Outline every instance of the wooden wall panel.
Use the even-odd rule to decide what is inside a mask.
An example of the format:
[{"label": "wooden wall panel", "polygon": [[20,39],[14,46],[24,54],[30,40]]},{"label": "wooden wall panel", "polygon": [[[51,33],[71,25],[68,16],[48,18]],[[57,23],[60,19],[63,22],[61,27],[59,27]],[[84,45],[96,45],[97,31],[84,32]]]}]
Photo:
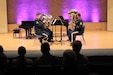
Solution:
[{"label": "wooden wall panel", "polygon": [[108,0],[107,5],[108,5],[107,8],[108,13],[107,14],[107,30],[109,31],[113,31],[113,0]]},{"label": "wooden wall panel", "polygon": [[7,9],[6,0],[0,0],[0,33],[7,33],[8,32],[7,25]]},{"label": "wooden wall panel", "polygon": [[[107,29],[107,23],[105,22],[94,23],[90,22],[85,22],[84,24],[86,28],[85,30],[88,31],[106,31]],[[12,32],[14,28],[18,28],[19,25],[17,24],[9,24],[8,27],[9,30],[7,31]],[[61,26],[59,25],[57,25],[56,28],[56,32],[60,32],[60,30]],[[65,32],[66,32],[66,27],[64,26],[62,26],[62,31]],[[52,30],[53,27],[53,32],[55,32],[55,26],[52,27],[51,25],[50,29]],[[23,30],[22,28],[22,32],[25,32],[24,28]],[[32,28],[33,33],[34,33],[34,29]]]}]

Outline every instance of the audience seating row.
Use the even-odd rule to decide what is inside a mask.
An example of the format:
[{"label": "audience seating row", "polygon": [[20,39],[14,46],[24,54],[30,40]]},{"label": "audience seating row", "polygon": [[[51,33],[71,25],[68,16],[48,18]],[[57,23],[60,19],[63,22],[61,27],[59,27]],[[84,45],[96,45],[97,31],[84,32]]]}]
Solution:
[{"label": "audience seating row", "polygon": [[[8,58],[9,61],[6,73],[6,75],[20,75],[20,72],[22,74],[35,75],[39,75],[40,73],[43,74],[43,73],[46,74],[44,73],[49,74],[47,73],[51,74],[55,73],[56,74],[60,73],[60,71],[62,67],[63,66],[58,65],[54,66],[48,65],[32,66],[34,65],[30,66],[26,66],[21,68],[17,68],[17,67],[11,65],[12,59],[15,59],[13,58]],[[89,57],[89,62],[88,69],[89,67],[89,72],[93,72],[98,74],[101,75],[106,75],[113,74],[113,59],[112,61],[113,57],[113,56],[89,56],[88,59]],[[36,57],[27,57],[33,60],[34,61]],[[61,60],[62,60],[62,57],[57,57]]]}]

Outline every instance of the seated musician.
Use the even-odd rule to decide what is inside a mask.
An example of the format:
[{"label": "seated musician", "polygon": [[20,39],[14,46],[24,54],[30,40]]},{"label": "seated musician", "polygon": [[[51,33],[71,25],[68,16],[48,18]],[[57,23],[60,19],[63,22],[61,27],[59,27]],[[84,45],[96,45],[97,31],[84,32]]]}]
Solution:
[{"label": "seated musician", "polygon": [[[70,43],[72,39],[71,36],[72,32],[75,32],[76,30],[75,31],[76,23],[75,24],[76,20],[77,10],[70,10],[68,13],[70,17],[70,21],[68,25],[67,33]],[[72,37],[75,38],[75,36]],[[74,39],[73,40],[74,42]]]},{"label": "seated musician", "polygon": [[47,14],[43,16],[44,29],[44,33],[48,35],[48,42],[53,42],[53,33],[49,28],[49,27],[51,24],[52,16],[51,15],[47,15]]},{"label": "seated musician", "polygon": [[42,20],[42,16],[44,16],[40,13],[38,13],[37,12],[35,21],[34,26],[34,31],[36,35],[42,35],[42,33],[44,30],[44,24]]},{"label": "seated musician", "polygon": [[76,18],[76,29],[75,27],[76,31],[79,31],[77,32],[82,33],[80,32],[82,27],[83,27],[83,21],[81,17],[81,14],[79,13],[77,13]]},{"label": "seated musician", "polygon": [[[83,21],[82,21],[80,13],[79,13],[76,11],[71,11],[70,13],[69,11],[70,19],[70,20],[67,32],[69,40],[71,43],[76,39],[76,35],[81,34],[81,28],[83,25]],[[73,35],[73,38],[72,35],[73,32],[77,33]]]},{"label": "seated musician", "polygon": [[[36,18],[34,22],[34,29],[35,35],[41,35],[42,37],[42,33],[44,32],[44,24],[42,20],[43,14],[39,13],[37,13],[36,16]],[[42,42],[43,37],[39,38],[38,38],[40,42],[41,44]]]},{"label": "seated musician", "polygon": [[36,16],[34,30],[36,35],[42,35],[41,39],[40,37],[39,39],[41,44],[42,43],[42,39],[46,36],[43,36],[43,32],[44,33],[48,35],[48,40],[46,41],[50,42],[54,42],[52,41],[53,37],[53,32],[48,28],[49,26],[49,21],[50,23],[49,18],[47,15],[40,14],[42,13],[37,13]]}]

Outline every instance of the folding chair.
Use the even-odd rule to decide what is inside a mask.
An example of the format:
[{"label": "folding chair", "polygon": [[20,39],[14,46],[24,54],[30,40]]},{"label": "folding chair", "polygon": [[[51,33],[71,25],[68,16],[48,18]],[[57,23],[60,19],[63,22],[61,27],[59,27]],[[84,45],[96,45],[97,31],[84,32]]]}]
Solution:
[{"label": "folding chair", "polygon": [[85,26],[84,25],[80,28],[82,29],[78,32],[79,31],[72,32],[71,37],[71,42],[73,42],[73,39],[76,39],[72,37],[75,35],[77,36],[75,37],[80,36],[81,36],[83,41],[84,41],[85,45],[86,43],[84,36]]}]

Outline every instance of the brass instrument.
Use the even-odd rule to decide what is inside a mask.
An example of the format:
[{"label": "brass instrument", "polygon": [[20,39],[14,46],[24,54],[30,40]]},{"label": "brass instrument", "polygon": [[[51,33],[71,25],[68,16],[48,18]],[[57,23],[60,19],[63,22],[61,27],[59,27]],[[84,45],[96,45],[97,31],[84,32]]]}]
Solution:
[{"label": "brass instrument", "polygon": [[73,17],[70,21],[68,27],[68,29],[75,30],[76,25],[75,20],[76,22],[76,18],[74,14]]},{"label": "brass instrument", "polygon": [[49,28],[51,26],[53,19],[46,19],[45,23],[43,24],[45,24],[44,27],[45,28]]},{"label": "brass instrument", "polygon": [[49,27],[51,25],[52,17],[53,16],[49,15],[45,14],[43,19],[44,27],[45,29]]}]

